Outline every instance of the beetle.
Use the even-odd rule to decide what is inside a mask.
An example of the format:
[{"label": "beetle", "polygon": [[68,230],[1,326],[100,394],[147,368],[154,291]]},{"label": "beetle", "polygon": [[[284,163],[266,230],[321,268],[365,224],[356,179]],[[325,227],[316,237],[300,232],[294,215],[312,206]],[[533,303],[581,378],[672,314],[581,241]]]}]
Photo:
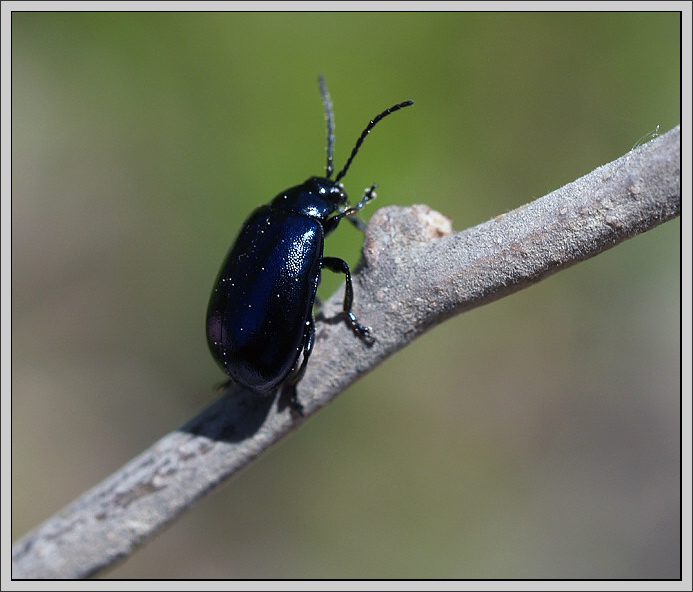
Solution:
[{"label": "beetle", "polygon": [[269,204],[257,208],[246,221],[222,265],[209,301],[206,323],[207,340],[212,355],[231,380],[259,395],[269,395],[285,384],[291,386],[290,407],[301,416],[303,409],[297,399],[295,387],[303,376],[315,342],[315,323],[313,311],[322,268],[344,274],[346,282],[342,313],[354,334],[370,345],[375,341],[370,328],[360,323],[352,312],[353,289],[349,264],[340,258],[324,256],[324,237],[336,229],[342,219],[347,218],[363,230],[361,223],[353,216],[375,197],[376,185],[371,186],[355,206],[350,206],[348,197],[340,181],[346,174],[367,135],[385,117],[414,103],[410,100],[394,105],[371,120],[357,141],[344,167],[333,179],[334,114],[325,80],[321,75],[319,82],[327,126],[327,161],[325,177],[315,176],[278,194]]}]

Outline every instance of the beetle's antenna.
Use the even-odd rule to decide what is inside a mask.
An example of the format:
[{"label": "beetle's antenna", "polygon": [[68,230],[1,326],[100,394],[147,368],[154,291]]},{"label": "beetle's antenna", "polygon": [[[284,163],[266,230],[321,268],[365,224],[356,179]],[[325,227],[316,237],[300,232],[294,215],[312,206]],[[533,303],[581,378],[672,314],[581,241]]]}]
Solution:
[{"label": "beetle's antenna", "polygon": [[334,171],[333,160],[334,138],[334,118],[332,102],[327,88],[326,81],[323,75],[319,75],[319,83],[324,107],[327,126],[327,144],[326,149],[327,153],[326,178],[330,179]]},{"label": "beetle's antenna", "polygon": [[401,109],[414,104],[414,101],[406,101],[387,109],[375,117],[366,127],[357,141],[353,150],[343,169],[338,173],[334,182],[338,182],[347,172],[354,158],[358,152],[366,137],[375,126],[380,121],[387,116]]}]

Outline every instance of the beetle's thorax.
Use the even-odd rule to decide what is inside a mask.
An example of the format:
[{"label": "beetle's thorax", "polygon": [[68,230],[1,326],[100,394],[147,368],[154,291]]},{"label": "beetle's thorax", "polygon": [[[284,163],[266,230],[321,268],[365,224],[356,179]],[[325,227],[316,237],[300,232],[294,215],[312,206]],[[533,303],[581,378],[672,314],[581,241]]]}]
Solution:
[{"label": "beetle's thorax", "polygon": [[321,177],[311,177],[302,184],[286,190],[275,197],[271,203],[272,207],[319,219],[324,221],[341,206],[348,202],[348,198],[341,184],[332,180]]}]

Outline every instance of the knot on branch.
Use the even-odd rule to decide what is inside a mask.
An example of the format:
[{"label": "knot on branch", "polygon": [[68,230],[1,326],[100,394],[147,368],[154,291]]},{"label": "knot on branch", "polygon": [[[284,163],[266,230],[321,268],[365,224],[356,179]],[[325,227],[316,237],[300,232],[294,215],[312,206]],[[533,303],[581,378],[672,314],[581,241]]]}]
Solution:
[{"label": "knot on branch", "polygon": [[402,249],[434,241],[453,234],[452,220],[426,205],[414,205],[410,207],[392,206],[377,210],[370,221],[366,234],[363,250],[364,266],[377,265],[380,254],[392,249]]}]

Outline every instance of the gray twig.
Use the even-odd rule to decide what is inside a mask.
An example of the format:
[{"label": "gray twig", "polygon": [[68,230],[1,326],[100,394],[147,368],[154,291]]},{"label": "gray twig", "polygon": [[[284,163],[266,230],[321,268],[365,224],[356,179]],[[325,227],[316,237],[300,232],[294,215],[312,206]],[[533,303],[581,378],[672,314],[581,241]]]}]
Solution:
[{"label": "gray twig", "polygon": [[[680,215],[680,127],[534,202],[454,235],[446,218],[424,206],[383,208],[373,216],[366,236],[363,261],[355,277],[356,313],[361,320],[377,328],[377,341],[371,348],[353,336],[336,315],[340,310],[341,294],[335,294],[323,308],[325,320],[319,323],[315,350],[298,392],[307,417],[328,403],[356,379],[427,330],[450,317],[520,290],[559,270],[593,256],[625,240]],[[13,551],[13,578],[85,578],[124,558],[208,492],[303,422],[293,418],[283,399],[261,399],[233,386],[222,397],[188,424],[166,436],[100,484],[15,544]]]}]

